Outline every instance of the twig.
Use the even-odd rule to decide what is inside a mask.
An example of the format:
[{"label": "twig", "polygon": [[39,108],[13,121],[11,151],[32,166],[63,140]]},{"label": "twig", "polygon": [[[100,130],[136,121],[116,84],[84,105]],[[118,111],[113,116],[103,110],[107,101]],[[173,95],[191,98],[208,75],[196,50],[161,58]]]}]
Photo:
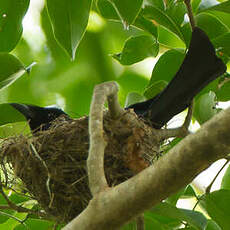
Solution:
[{"label": "twig", "polygon": [[211,188],[213,184],[219,175],[220,173],[225,167],[229,162],[230,160],[227,160],[225,163],[220,169],[211,182],[207,188],[206,187],[205,193],[210,193]]},{"label": "twig", "polygon": [[33,153],[34,153],[35,157],[39,159],[43,165],[47,172],[47,178],[48,176],[46,183],[46,187],[49,195],[50,201],[50,203],[52,199],[52,195],[50,187],[50,175],[48,167],[45,162],[38,153],[35,147],[32,143],[29,143],[29,144],[31,148]]},{"label": "twig", "polygon": [[193,31],[195,27],[196,26],[194,16],[192,10],[191,4],[191,0],[184,0],[185,5],[186,5],[189,18],[192,29]]},{"label": "twig", "polygon": [[145,230],[145,228],[144,215],[140,215],[140,216],[136,218],[136,230]]},{"label": "twig", "polygon": [[90,109],[89,124],[90,145],[89,154],[87,161],[87,165],[89,181],[89,186],[92,194],[94,195],[98,193],[104,189],[108,187],[108,185],[105,177],[104,168],[104,150],[106,146],[106,142],[103,137],[103,112],[104,104],[107,97],[109,104],[109,108],[112,118],[116,118],[120,116],[124,112],[119,106],[117,99],[118,85],[114,82],[108,82],[98,85],[95,87]]},{"label": "twig", "polygon": [[191,133],[188,130],[192,117],[193,111],[193,101],[192,101],[188,108],[188,112],[185,119],[183,124],[182,126],[178,128],[168,129],[163,129],[157,130],[159,137],[161,141],[167,139],[171,137],[184,137]]},{"label": "twig", "polygon": [[188,112],[184,122],[182,126],[186,133],[187,132],[188,134],[188,129],[192,119],[193,111],[194,102],[192,99],[192,101],[188,108]]}]

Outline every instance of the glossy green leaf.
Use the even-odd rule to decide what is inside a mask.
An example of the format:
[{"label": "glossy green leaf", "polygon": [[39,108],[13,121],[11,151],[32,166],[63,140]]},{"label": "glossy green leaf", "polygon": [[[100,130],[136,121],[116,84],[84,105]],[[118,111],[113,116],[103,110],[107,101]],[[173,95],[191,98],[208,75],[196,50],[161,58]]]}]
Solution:
[{"label": "glossy green leaf", "polygon": [[[152,34],[156,39],[158,35],[157,29],[157,26],[151,21],[142,16],[142,10],[138,15],[136,19],[133,24],[133,26],[134,26]],[[97,7],[101,15],[105,18],[115,20],[119,20],[119,18],[112,4],[107,0],[97,0]]]},{"label": "glossy green leaf", "polygon": [[206,94],[201,95],[195,103],[194,111],[194,115],[197,120],[201,125],[212,117],[217,113],[217,109],[215,108],[216,104],[216,96],[214,92],[210,91],[209,93],[204,93]]},{"label": "glossy green leaf", "polygon": [[[164,230],[167,229],[178,229],[175,227],[179,227],[181,225],[181,221],[177,219],[166,216],[160,215],[150,211],[146,211],[144,214],[145,220],[148,220],[154,223],[160,223]],[[149,228],[152,229],[159,229],[157,228]]]},{"label": "glossy green leaf", "polygon": [[153,20],[157,23],[165,27],[174,33],[183,41],[184,41],[184,38],[179,26],[177,24],[166,12],[159,9],[153,6],[146,6],[143,11],[144,16],[149,19]]},{"label": "glossy green leaf", "polygon": [[162,91],[167,85],[167,82],[163,80],[158,80],[160,81],[157,81],[147,87],[144,92],[144,96],[148,99],[152,98]]},{"label": "glossy green leaf", "polygon": [[147,0],[148,3],[162,10],[166,9],[165,8],[165,5],[163,0]]},{"label": "glossy green leaf", "polygon": [[26,70],[22,63],[14,56],[10,54],[6,53],[0,53],[0,89],[2,89],[8,86],[18,79],[20,77],[26,72]]},{"label": "glossy green leaf", "polygon": [[191,2],[193,13],[196,14],[196,13],[199,8],[199,6],[201,2],[201,0],[194,0]]},{"label": "glossy green leaf", "polygon": [[159,45],[156,41],[152,36],[142,35],[140,36],[132,37],[127,40],[121,53],[113,55],[114,58],[124,65],[130,65],[143,60],[144,59],[148,57],[155,57],[158,53],[159,49]]},{"label": "glossy green leaf", "polygon": [[59,43],[65,50],[69,54],[72,59],[74,59],[76,50],[81,40],[85,33],[88,22],[89,14],[92,0],[77,1],[73,0],[66,1],[60,0],[47,0],[47,7],[50,18],[52,24],[53,30],[55,37]]},{"label": "glossy green leaf", "polygon": [[216,37],[213,39],[212,40],[213,45],[218,48],[221,49],[221,53],[222,52],[230,57],[230,32],[226,32],[228,33],[225,33],[217,37]]},{"label": "glossy green leaf", "polygon": [[230,81],[226,81],[225,83],[221,84],[219,84],[219,88],[218,89],[216,92],[217,100],[220,101],[229,101],[230,99],[230,93],[229,95],[230,89]]},{"label": "glossy green leaf", "polygon": [[222,179],[221,183],[221,187],[222,189],[226,189],[230,190],[230,167],[229,165]]},{"label": "glossy green leaf", "polygon": [[230,1],[226,1],[226,2],[221,3],[217,5],[215,5],[205,9],[206,10],[210,11],[214,10],[215,11],[219,11],[227,13],[230,13]]},{"label": "glossy green leaf", "polygon": [[152,21],[147,19],[140,14],[139,14],[134,23],[134,27],[135,25],[136,27],[141,29],[147,32],[148,32],[156,38],[158,37],[158,31],[157,27]]},{"label": "glossy green leaf", "polygon": [[177,202],[184,193],[185,192],[185,188],[184,188],[179,191],[173,194],[165,200],[166,202],[172,205],[176,206]]},{"label": "glossy green leaf", "polygon": [[128,94],[125,102],[125,107],[127,107],[133,104],[141,102],[146,100],[146,98],[140,94],[135,92],[132,92]]},{"label": "glossy green leaf", "polygon": [[[45,229],[43,230],[48,229],[52,229],[52,225],[53,227],[55,223],[51,222],[51,221],[35,219],[31,218],[28,218],[25,222],[26,226],[30,229]],[[14,229],[15,230],[25,230],[25,226],[22,224],[17,225]]]},{"label": "glossy green leaf", "polygon": [[129,92],[135,92],[141,94],[143,94],[143,91],[145,87],[148,83],[148,79],[143,76],[131,71],[126,71],[115,81],[117,81],[120,87],[119,88],[119,99],[123,106]]},{"label": "glossy green leaf", "polygon": [[22,34],[22,20],[28,8],[30,0],[1,0],[0,3],[0,52],[9,52],[14,49],[15,45],[16,46],[20,39]]},{"label": "glossy green leaf", "polygon": [[144,0],[110,0],[110,1],[115,9],[123,24],[125,28],[128,28],[135,20],[139,12],[140,12],[143,1]]},{"label": "glossy green leaf", "polygon": [[[158,39],[159,43],[166,47],[170,49],[184,48],[186,47],[184,42],[174,33],[162,26],[158,26]],[[191,34],[190,32],[189,37],[190,39]]]},{"label": "glossy green leaf", "polygon": [[193,185],[188,185],[185,190],[183,196],[184,198],[188,198],[195,197],[197,196],[195,191],[192,186]]},{"label": "glossy green leaf", "polygon": [[147,212],[144,216],[145,229],[154,229],[161,230],[165,230],[164,225],[162,224],[157,220],[153,218],[149,215],[148,214]]},{"label": "glossy green leaf", "polygon": [[10,123],[18,122],[23,121],[25,121],[26,120],[24,116],[10,105],[8,104],[0,104],[0,112],[1,110],[0,117],[0,126],[3,125]]},{"label": "glossy green leaf", "polygon": [[150,82],[149,83],[148,87],[157,82],[161,80],[168,82],[173,78],[179,69],[181,64],[182,64],[185,54],[184,53],[179,51],[180,50],[170,50],[166,52],[160,57],[153,70]]},{"label": "glossy green leaf", "polygon": [[165,202],[164,202],[162,203],[161,203],[152,208],[151,211],[153,214],[163,216],[168,217],[182,221],[184,221],[186,222],[197,229],[203,230],[206,225],[207,221],[203,214],[199,212],[185,209],[178,208]]},{"label": "glossy green leaf", "polygon": [[202,206],[207,212],[212,219],[220,226],[222,230],[229,230],[230,222],[229,214],[230,200],[230,191],[228,190],[217,190],[219,191],[215,191],[202,197],[200,203]]},{"label": "glossy green leaf", "polygon": [[205,228],[205,230],[221,230],[221,229],[218,225],[217,223],[212,220],[208,220],[207,224]]},{"label": "glossy green leaf", "polygon": [[107,0],[97,0],[97,7],[101,15],[105,18],[110,19],[119,20],[119,18],[116,11],[113,6],[111,2]]},{"label": "glossy green leaf", "polygon": [[174,2],[174,1],[167,7],[166,12],[166,14],[175,22],[179,29],[181,25],[184,21],[184,17],[187,12],[186,6],[185,5],[183,1],[178,1]]},{"label": "glossy green leaf", "polygon": [[[211,40],[216,38],[217,37],[229,32],[229,31],[228,27],[224,24],[216,17],[215,16],[204,12],[205,13],[201,13],[198,15],[196,17],[197,26],[198,26],[203,30],[205,31],[208,36]],[[213,29],[214,28],[216,29]]]}]

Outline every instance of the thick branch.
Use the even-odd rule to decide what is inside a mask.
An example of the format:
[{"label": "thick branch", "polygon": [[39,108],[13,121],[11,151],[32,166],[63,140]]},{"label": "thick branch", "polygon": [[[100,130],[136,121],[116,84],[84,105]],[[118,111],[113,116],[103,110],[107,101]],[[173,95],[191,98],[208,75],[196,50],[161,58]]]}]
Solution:
[{"label": "thick branch", "polygon": [[88,175],[89,181],[89,186],[92,194],[94,195],[108,187],[104,172],[104,151],[106,143],[103,137],[103,113],[105,100],[108,98],[109,106],[110,113],[113,118],[119,117],[123,111],[120,107],[117,100],[117,95],[118,87],[115,82],[108,82],[96,86],[95,88],[90,110],[89,123],[90,145],[89,154],[87,162]]},{"label": "thick branch", "polygon": [[220,112],[213,118],[202,126],[197,133],[189,135],[153,165],[143,171],[125,182],[106,191],[101,192],[91,201],[86,209],[77,217],[67,225],[64,229],[99,230],[117,229],[133,218],[138,216],[145,210],[150,208],[177,191],[189,183],[201,172],[217,160],[226,156],[230,150],[230,108],[225,111]]}]

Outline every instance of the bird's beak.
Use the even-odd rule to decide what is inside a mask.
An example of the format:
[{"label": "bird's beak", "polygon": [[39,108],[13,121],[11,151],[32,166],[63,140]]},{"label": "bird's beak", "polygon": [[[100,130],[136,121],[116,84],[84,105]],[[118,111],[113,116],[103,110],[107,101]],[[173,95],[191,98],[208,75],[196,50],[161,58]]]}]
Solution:
[{"label": "bird's beak", "polygon": [[20,113],[24,115],[27,120],[30,120],[33,116],[33,112],[28,105],[15,103],[9,103],[12,107],[19,111]]}]

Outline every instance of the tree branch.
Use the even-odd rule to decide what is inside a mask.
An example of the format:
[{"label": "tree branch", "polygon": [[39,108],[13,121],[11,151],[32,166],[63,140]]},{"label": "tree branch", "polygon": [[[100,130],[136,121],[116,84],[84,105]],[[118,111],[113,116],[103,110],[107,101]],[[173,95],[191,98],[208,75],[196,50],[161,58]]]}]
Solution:
[{"label": "tree branch", "polygon": [[89,185],[92,195],[96,194],[108,187],[108,185],[105,177],[104,168],[104,150],[106,146],[106,142],[103,137],[103,114],[104,104],[107,97],[110,113],[112,118],[116,118],[120,116],[124,111],[120,107],[117,99],[118,85],[114,82],[108,82],[96,86],[94,90],[93,98],[91,104],[89,120],[89,126],[90,144],[89,155],[87,161],[88,176],[89,180]]},{"label": "tree branch", "polygon": [[201,172],[217,160],[226,156],[230,150],[230,108],[219,113],[209,121],[204,124],[195,134],[188,135],[179,143],[153,165],[149,167],[130,179],[108,190],[105,190],[97,194],[90,202],[87,208],[77,217],[70,222],[63,230],[75,229],[88,230],[88,229],[95,230],[111,230],[116,229],[166,198],[188,184]]}]

